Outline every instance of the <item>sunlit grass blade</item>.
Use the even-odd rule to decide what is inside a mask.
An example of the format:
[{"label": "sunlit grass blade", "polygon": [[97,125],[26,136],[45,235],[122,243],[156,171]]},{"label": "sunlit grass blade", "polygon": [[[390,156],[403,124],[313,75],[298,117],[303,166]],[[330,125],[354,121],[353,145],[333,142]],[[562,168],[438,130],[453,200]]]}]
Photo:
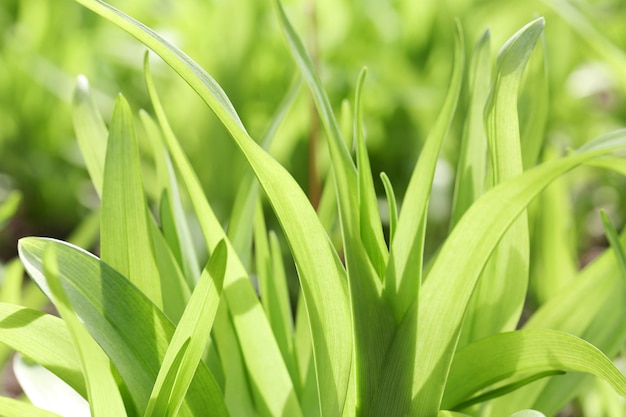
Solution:
[{"label": "sunlit grass blade", "polygon": [[618,393],[626,397],[626,379],[609,359],[598,349],[583,340],[565,333],[551,330],[523,330],[494,335],[468,345],[457,352],[451,366],[447,385],[442,404],[442,408],[457,408],[460,404],[485,388],[504,381],[511,381],[550,371],[583,372],[593,374],[610,382]]},{"label": "sunlit grass blade", "polygon": [[[232,245],[245,267],[250,266],[250,259],[253,231],[252,221],[254,217],[255,209],[259,194],[259,184],[253,173],[249,172],[242,180],[237,192],[229,221],[229,225],[227,233]],[[270,124],[266,130],[260,142],[261,146],[268,152],[271,145],[280,126],[293,106],[300,92],[302,83],[299,77],[292,84],[273,116]]]},{"label": "sunlit grass blade", "polygon": [[22,417],[26,416],[33,417],[62,417],[59,414],[44,410],[22,401],[11,398],[0,396],[0,414],[5,417]]},{"label": "sunlit grass blade", "polygon": [[[464,344],[501,331],[513,330],[519,319],[525,300],[529,274],[529,235],[527,214],[524,212],[510,227],[501,239],[484,270],[472,297],[464,324]],[[543,30],[544,20],[540,18],[528,24],[512,36],[502,48],[498,56],[494,81],[486,109],[486,126],[492,172],[492,178],[495,185],[521,174],[523,170],[523,166],[518,117],[518,92],[522,77],[536,43]]]},{"label": "sunlit grass blade", "polygon": [[436,164],[441,147],[452,120],[460,92],[463,78],[465,49],[460,25],[457,23],[455,50],[450,85],[441,110],[438,117],[427,138],[410,180],[402,206],[394,239],[391,243],[390,255],[385,278],[385,293],[389,300],[397,322],[401,321],[411,305],[418,296],[422,278],[424,240],[427,215],[427,210]]},{"label": "sunlit grass blade", "polygon": [[509,384],[507,384],[483,393],[470,398],[457,405],[456,408],[460,409],[464,409],[480,403],[486,402],[489,400],[500,397],[530,384],[540,379],[556,375],[564,375],[565,371],[548,371],[544,372],[541,372],[518,380]]},{"label": "sunlit grass blade", "polygon": [[73,99],[72,118],[77,140],[92,182],[99,196],[102,196],[103,180],[108,131],[102,118],[91,95],[87,78],[83,76],[78,77]]},{"label": "sunlit grass blade", "polygon": [[[411,308],[419,308],[417,323],[402,323],[392,346],[386,376],[399,375],[410,371],[413,382],[413,400],[411,412],[419,415],[433,413],[438,409],[448,371],[467,304],[480,274],[493,250],[502,236],[535,196],[552,181],[575,167],[592,159],[624,147],[626,143],[626,131],[620,130],[606,135],[585,146],[588,151],[579,151],[570,156],[546,163],[497,186],[478,200],[466,213],[444,244],[422,287],[419,304],[414,303]],[[406,370],[406,359],[397,353],[408,349],[414,350],[419,361],[415,361],[414,369]],[[407,331],[417,325],[417,340]],[[448,294],[444,298],[439,294]]]},{"label": "sunlit grass blade", "polygon": [[78,353],[87,389],[87,398],[89,402],[92,417],[123,416],[127,415],[123,401],[111,371],[109,359],[81,323],[72,306],[63,288],[60,280],[56,254],[52,245],[44,252],[44,274],[54,303],[66,324]]},{"label": "sunlit grass blade", "polygon": [[389,217],[389,241],[393,241],[397,227],[398,217],[397,201],[393,187],[387,175],[383,171],[380,175],[380,177],[384,187],[387,201],[388,205]]},{"label": "sunlit grass blade", "polygon": [[450,228],[453,228],[467,209],[483,192],[485,181],[487,159],[487,141],[484,123],[484,109],[488,96],[491,83],[492,64],[491,59],[491,41],[490,32],[486,31],[477,42],[472,53],[469,69],[469,95],[470,99],[462,137],[455,184]]},{"label": "sunlit grass blade", "polygon": [[178,185],[169,154],[163,145],[161,133],[156,123],[147,113],[142,111],[140,117],[147,131],[151,143],[160,184],[163,194],[163,202],[161,206],[161,218],[163,233],[168,241],[170,248],[177,259],[189,286],[193,287],[199,278],[200,274],[199,264],[182,204]]},{"label": "sunlit grass blade", "polygon": [[357,154],[358,202],[360,210],[359,218],[360,222],[360,234],[363,244],[380,279],[384,278],[388,255],[388,250],[384,238],[378,206],[364,134],[362,102],[362,92],[367,72],[364,67],[358,78],[355,96],[355,116],[354,125]]},{"label": "sunlit grass blade", "polygon": [[531,57],[519,100],[520,114],[520,132],[522,148],[522,157],[524,169],[528,169],[536,164],[543,147],[549,113],[549,94],[546,37],[543,32]]},{"label": "sunlit grass blade", "polygon": [[[151,395],[151,399],[146,410],[145,417],[158,416],[168,417],[176,416],[207,344],[220,299],[226,266],[227,256],[226,245],[222,241],[215,249],[195,288],[175,331],[164,358]],[[175,368],[177,376],[170,387],[165,384],[168,374]],[[178,355],[184,350],[182,358]]]},{"label": "sunlit grass blade", "polygon": [[[45,292],[49,293],[43,273],[43,256],[47,246],[53,246],[56,253],[60,279],[76,314],[80,317],[91,334],[114,364],[128,389],[137,411],[141,413],[145,410],[164,355],[174,332],[174,326],[152,302],[126,278],[94,256],[78,248],[63,242],[41,238],[22,238],[19,243],[19,254],[29,274]],[[198,367],[179,415],[189,417],[202,414],[209,409],[217,416],[228,416],[222,394],[219,387],[205,365],[201,363]]]},{"label": "sunlit grass blade", "polygon": [[0,303],[0,342],[46,368],[63,380],[77,392],[85,397],[87,396],[84,378],[81,369],[81,365],[79,361],[69,332],[65,324],[60,318],[27,308],[11,304]]},{"label": "sunlit grass blade", "polygon": [[307,52],[301,40],[292,26],[279,0],[273,0],[279,23],[293,57],[310,91],[321,121],[325,129],[328,140],[328,144],[337,190],[337,196],[342,228],[345,233],[357,235],[359,217],[355,211],[357,204],[357,195],[353,192],[357,189],[358,183],[356,169],[348,148],[342,135],[342,131],[336,119],[329,99],[324,89],[310,57]]},{"label": "sunlit grass blade", "polygon": [[[155,112],[173,161],[187,190],[201,230],[209,250],[213,250],[221,239],[225,239],[230,255],[228,259],[224,287],[224,294],[234,324],[244,361],[251,378],[251,384],[259,395],[257,400],[272,412],[277,413],[287,410],[295,416],[301,413],[291,380],[265,314],[254,290],[248,278],[248,274],[229,242],[220,223],[205,197],[202,186],[169,125],[152,80],[147,60],[145,60],[146,81]],[[278,172],[267,165],[264,171],[265,178],[274,177]],[[246,143],[258,152],[262,152],[246,134]],[[273,373],[265,372],[268,366],[272,367]],[[264,346],[263,350],[255,349],[258,345]],[[307,234],[300,232],[299,240]],[[178,59],[171,55],[174,63]],[[306,200],[303,194],[299,191],[302,199]],[[268,154],[262,153],[264,159]],[[190,79],[197,82],[201,80]]]},{"label": "sunlit grass blade", "polygon": [[101,225],[101,254],[102,259],[128,278],[161,309],[163,304],[159,274],[155,261],[149,226],[148,209],[144,194],[139,153],[132,115],[129,105],[123,97],[119,95],[113,114],[107,147],[103,181]]},{"label": "sunlit grass blade", "polygon": [[173,388],[178,378],[180,367],[189,346],[190,339],[187,339],[183,344],[179,346],[173,358],[168,361],[168,366],[160,369],[152,396],[144,415],[145,417],[160,416],[167,416],[171,415],[169,408],[169,404],[179,404],[178,398],[174,397]]}]

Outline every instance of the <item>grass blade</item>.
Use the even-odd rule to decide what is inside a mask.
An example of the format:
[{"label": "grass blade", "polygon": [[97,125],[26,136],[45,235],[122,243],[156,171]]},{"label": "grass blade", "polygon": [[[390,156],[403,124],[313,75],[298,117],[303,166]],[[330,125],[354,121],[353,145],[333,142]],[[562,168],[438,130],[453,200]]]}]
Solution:
[{"label": "grass blade", "polygon": [[163,233],[184,274],[187,283],[192,289],[200,276],[199,264],[182,204],[179,190],[171,160],[168,151],[164,148],[160,130],[157,125],[147,113],[142,111],[140,117],[148,133],[153,151],[161,189],[164,195],[161,213],[161,218]]},{"label": "grass blade", "polygon": [[395,233],[397,228],[398,216],[397,204],[394,190],[392,185],[387,175],[383,171],[380,175],[385,191],[388,205],[389,217],[389,241],[393,241],[395,237]]},{"label": "grass blade", "polygon": [[[520,317],[527,291],[529,271],[529,236],[527,215],[525,211],[510,227],[501,239],[484,271],[473,295],[464,325],[463,343],[470,342],[501,331],[513,330]],[[491,160],[492,174],[494,185],[515,177],[523,172],[523,164],[519,130],[518,109],[518,92],[522,77],[535,45],[543,30],[544,20],[540,18],[530,23],[521,29],[508,40],[499,53],[493,88],[490,95],[486,110],[487,135]]]},{"label": "grass blade", "polygon": [[[128,388],[137,411],[141,413],[145,410],[162,361],[175,329],[173,325],[153,303],[126,278],[106,264],[87,252],[63,242],[41,238],[22,238],[19,243],[20,256],[29,274],[45,292],[49,294],[43,272],[43,256],[48,245],[55,248],[60,277],[66,293],[77,315],[82,319],[90,333],[110,358]],[[201,415],[207,410],[211,410],[217,416],[228,416],[221,391],[205,364],[201,363],[196,372],[179,416]]]},{"label": "grass blade", "polygon": [[92,417],[119,416],[127,416],[124,405],[116,383],[111,372],[109,359],[98,345],[91,337],[80,321],[73,309],[60,281],[56,255],[54,247],[50,246],[44,254],[44,271],[52,299],[62,318],[66,322],[74,343],[76,347],[85,379],[91,413]]},{"label": "grass blade", "polygon": [[81,395],[86,397],[87,393],[80,363],[77,357],[76,350],[66,325],[60,318],[20,306],[0,302],[0,342],[35,362],[41,365],[59,377]]},{"label": "grass blade", "polygon": [[102,200],[101,249],[102,259],[127,277],[159,307],[163,306],[159,273],[155,263],[154,250],[150,236],[148,210],[144,195],[138,147],[131,111],[125,99],[119,96],[115,106],[109,134],[104,172]]},{"label": "grass blade", "polygon": [[457,224],[463,214],[476,199],[483,193],[486,171],[487,141],[484,123],[484,110],[491,82],[492,65],[491,60],[491,41],[490,32],[486,31],[478,41],[472,53],[469,71],[469,92],[470,100],[462,137],[454,193],[450,228]]},{"label": "grass blade", "polygon": [[447,408],[456,408],[462,402],[481,390],[500,382],[524,378],[530,375],[554,371],[581,372],[593,374],[610,382],[616,391],[626,397],[626,379],[609,359],[600,351],[588,342],[565,333],[547,329],[545,330],[524,330],[499,334],[482,339],[458,350],[452,363],[442,407]]},{"label": "grass blade", "polygon": [[82,154],[90,177],[98,195],[102,196],[105,160],[108,131],[91,95],[87,78],[83,76],[79,76],[77,82],[73,99],[72,118],[77,139]]},{"label": "grass blade", "polygon": [[363,132],[362,95],[363,86],[367,72],[364,67],[358,78],[355,96],[355,118],[354,122],[355,140],[357,147],[357,154],[358,202],[360,210],[359,216],[360,222],[359,228],[362,241],[372,263],[380,279],[384,278],[388,255],[388,251],[384,238],[378,206],[366,144]]},{"label": "grass blade", "polygon": [[[169,417],[176,416],[199,363],[209,338],[212,326],[217,310],[223,283],[227,257],[226,245],[222,241],[215,249],[198,283],[195,288],[173,336],[160,368],[145,415],[146,417],[157,416]],[[168,388],[166,382],[168,374],[175,369],[177,377]]]}]

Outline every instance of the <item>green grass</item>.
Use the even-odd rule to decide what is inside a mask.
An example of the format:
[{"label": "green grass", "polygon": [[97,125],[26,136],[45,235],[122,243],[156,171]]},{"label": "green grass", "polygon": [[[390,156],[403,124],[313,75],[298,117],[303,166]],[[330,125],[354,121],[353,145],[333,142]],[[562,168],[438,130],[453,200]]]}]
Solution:
[{"label": "green grass", "polygon": [[[0,299],[0,341],[53,373],[89,402],[92,416],[409,416],[553,416],[579,393],[587,392],[591,381],[604,380],[618,394],[626,398],[626,379],[613,362],[626,340],[623,327],[626,266],[622,240],[605,214],[601,216],[612,249],[578,272],[564,254],[546,243],[553,233],[562,250],[566,234],[545,225],[550,218],[570,215],[560,201],[565,173],[583,165],[599,165],[620,173],[626,130],[610,130],[561,157],[542,150],[549,106],[545,18],[535,18],[512,35],[492,58],[492,32],[483,32],[468,58],[462,23],[455,24],[454,45],[438,70],[447,74],[447,91],[401,195],[387,175],[381,174],[386,203],[379,195],[368,150],[366,97],[370,95],[366,69],[362,69],[339,120],[313,61],[279,0],[273,1],[273,16],[319,115],[326,138],[328,171],[318,213],[293,174],[270,153],[280,125],[288,124],[302,84],[294,81],[258,143],[220,84],[196,62],[151,29],[103,1],[77,0],[81,5],[124,30],[150,49],[142,63],[150,107],[135,113],[123,95],[118,95],[107,127],[86,78],[78,77],[72,103],[75,136],[100,204],[99,258],[68,242],[30,236],[19,241],[19,257],[28,274],[60,312],[60,319],[23,305],[14,288]],[[223,168],[220,176],[241,178],[229,225],[224,227],[167,115],[180,101],[163,99],[153,54],[168,64],[214,113],[248,168],[240,175]],[[429,203],[437,197],[434,181],[450,135],[460,138],[450,230],[436,250],[428,249]],[[48,406],[3,398],[0,404],[1,415],[54,415],[40,410]],[[538,306],[529,320],[520,322],[530,285]],[[297,272],[297,291],[288,278],[292,260]],[[580,25],[594,46],[601,36]],[[222,154],[210,137],[205,149]],[[149,152],[153,170],[146,176],[145,159]],[[12,200],[1,208],[10,218]],[[560,280],[563,270],[570,274],[566,285]],[[37,385],[36,377],[19,382]]]}]

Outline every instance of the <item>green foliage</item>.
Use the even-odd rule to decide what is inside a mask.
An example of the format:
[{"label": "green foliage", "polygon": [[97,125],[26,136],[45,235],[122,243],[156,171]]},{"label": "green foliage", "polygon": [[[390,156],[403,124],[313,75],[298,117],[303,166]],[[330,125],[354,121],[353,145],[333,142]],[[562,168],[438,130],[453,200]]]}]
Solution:
[{"label": "green foliage", "polygon": [[[605,133],[563,157],[546,153],[539,164],[548,110],[545,18],[536,18],[516,32],[501,48],[492,72],[491,31],[479,37],[466,69],[465,31],[457,21],[454,51],[445,56],[448,88],[437,115],[430,118],[429,130],[404,192],[396,196],[390,175],[381,174],[388,212],[386,220],[378,197],[367,140],[367,69],[357,78],[353,105],[345,104],[340,123],[311,56],[279,0],[271,2],[290,53],[310,93],[325,133],[327,174],[318,213],[292,174],[272,153],[279,125],[288,123],[297,104],[300,82],[293,83],[259,143],[222,87],[205,69],[158,33],[113,6],[98,0],[75,1],[130,34],[169,65],[215,114],[247,168],[241,175],[233,165],[220,171],[221,178],[237,178],[242,182],[226,229],[166,114],[183,102],[157,92],[159,66],[145,53],[143,72],[151,109],[137,112],[144,131],[136,131],[134,111],[121,94],[115,102],[108,128],[85,77],[78,77],[72,108],[77,141],[100,204],[100,257],[57,239],[30,237],[19,240],[19,257],[27,273],[59,311],[61,319],[20,305],[21,268],[7,272],[0,296],[0,341],[51,372],[89,402],[92,416],[287,416],[355,417],[398,416],[496,416],[531,417],[554,414],[587,385],[586,373],[606,381],[617,394],[626,397],[626,379],[612,361],[626,341],[623,325],[626,269],[624,242],[603,212],[602,219],[613,249],[579,272],[572,272],[571,260],[549,260],[534,268],[533,255],[562,257],[561,252],[548,250],[547,234],[564,230],[541,223],[567,209],[555,202],[564,190],[548,187],[574,168],[593,164],[623,173],[621,153],[626,146],[626,129]],[[449,233],[431,257],[428,250],[429,207],[437,197],[437,168],[458,121],[463,124]],[[23,402],[0,397],[0,415],[54,415]],[[540,308],[518,329],[530,281]],[[569,288],[551,276],[531,276],[538,271],[569,271]],[[603,52],[607,47],[599,35],[581,23],[579,29]],[[6,219],[13,213],[11,198],[1,207]],[[223,156],[212,136],[205,148]],[[546,190],[542,198],[554,204],[528,206]],[[293,259],[299,285],[289,279]],[[566,19],[585,19],[565,8]],[[402,3],[408,14],[419,15],[408,3]],[[143,160],[144,150],[150,150],[152,165]]]}]

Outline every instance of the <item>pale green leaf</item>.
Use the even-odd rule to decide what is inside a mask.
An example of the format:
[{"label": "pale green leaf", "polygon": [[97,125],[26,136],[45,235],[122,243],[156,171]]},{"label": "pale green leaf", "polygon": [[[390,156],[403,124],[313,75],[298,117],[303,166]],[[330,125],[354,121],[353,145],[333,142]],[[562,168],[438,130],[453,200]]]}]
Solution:
[{"label": "pale green leaf", "polygon": [[87,78],[82,75],[78,77],[74,94],[73,101],[72,118],[77,140],[92,182],[99,196],[102,196],[104,168],[108,134],[106,126],[91,96],[89,85]]},{"label": "pale green leaf", "polygon": [[68,327],[79,356],[87,389],[87,396],[89,403],[92,417],[119,416],[126,416],[125,407],[110,368],[110,362],[106,355],[90,335],[78,318],[62,286],[59,274],[58,260],[53,246],[49,246],[44,254],[44,272],[50,292],[51,298]]},{"label": "pale green leaf", "polygon": [[160,185],[164,195],[161,206],[161,218],[163,234],[167,241],[183,272],[188,284],[193,287],[199,278],[200,274],[199,264],[182,204],[178,185],[169,154],[164,146],[160,130],[157,125],[147,113],[142,111],[140,117],[148,133],[152,147]]},{"label": "pale green leaf", "polygon": [[[485,268],[472,297],[464,324],[462,343],[470,342],[501,331],[513,330],[520,317],[527,291],[529,271],[529,236],[527,215],[524,211],[502,237]],[[518,117],[518,92],[523,74],[536,43],[543,30],[544,20],[540,18],[528,24],[512,36],[501,49],[498,57],[493,87],[486,108],[486,118],[487,136],[491,160],[492,178],[495,185],[521,174],[523,170],[523,166]]]},{"label": "pale green leaf", "polygon": [[397,227],[398,217],[397,203],[395,193],[392,185],[387,175],[383,172],[381,172],[380,177],[384,187],[387,201],[388,205],[389,217],[389,241],[393,241],[395,236],[395,232]]},{"label": "pale green leaf", "polygon": [[46,368],[63,380],[81,395],[86,396],[85,382],[82,373],[80,364],[70,335],[65,324],[60,318],[24,307],[0,302],[0,342]]},{"label": "pale green leaf", "polygon": [[363,244],[380,279],[384,278],[388,255],[387,247],[384,239],[377,199],[363,130],[362,92],[367,72],[366,68],[363,68],[358,78],[355,96],[355,118],[354,122],[355,140],[357,147],[357,154],[358,202],[360,210],[360,234]]},{"label": "pale green leaf", "polygon": [[[233,207],[229,221],[228,236],[240,259],[245,267],[249,266],[253,232],[252,222],[254,218],[255,209],[259,194],[259,184],[251,171],[242,180],[238,188]],[[301,89],[301,81],[298,77],[292,84],[289,90],[280,104],[272,118],[269,126],[266,130],[260,142],[264,150],[269,151],[270,147],[281,124],[293,106]]]},{"label": "pale green leaf", "polygon": [[[82,320],[92,336],[107,354],[126,384],[137,411],[144,412],[162,361],[174,331],[174,326],[154,304],[126,278],[94,256],[80,249],[63,242],[40,238],[22,238],[19,243],[20,256],[29,274],[45,292],[49,293],[43,273],[42,258],[47,246],[53,246],[56,252],[59,274],[64,289],[76,313]],[[210,408],[216,416],[228,416],[220,389],[205,365],[201,363],[196,372],[179,416],[201,415]]]},{"label": "pale green leaf", "polygon": [[520,110],[520,132],[522,148],[522,157],[524,169],[528,169],[537,163],[543,147],[549,112],[549,94],[546,36],[544,31],[530,59],[526,76],[518,102]]},{"label": "pale green leaf", "polygon": [[610,382],[620,394],[626,396],[626,379],[607,357],[594,346],[583,340],[565,333],[547,329],[545,330],[524,330],[499,334],[482,339],[458,350],[452,362],[442,404],[443,408],[457,408],[461,403],[488,387],[503,381],[513,381],[533,375],[552,371],[583,372],[593,374]]},{"label": "pale green leaf", "polygon": [[[227,258],[226,246],[222,241],[215,249],[194,290],[176,329],[162,363],[151,396],[151,400],[145,413],[146,417],[155,416],[176,416],[207,344],[218,307],[222,288]],[[165,387],[164,382],[171,369],[177,369],[177,376],[171,387]],[[179,352],[185,348],[183,356],[179,359]],[[153,407],[159,404],[167,406],[165,408]]]},{"label": "pale green leaf", "polygon": [[163,305],[159,273],[155,263],[154,250],[149,228],[149,215],[143,187],[139,153],[132,115],[129,105],[123,97],[119,95],[113,114],[107,147],[103,181],[100,246],[102,259],[129,279],[159,307]]},{"label": "pale green leaf", "polygon": [[487,140],[484,124],[484,110],[491,83],[492,64],[491,59],[491,42],[490,31],[485,31],[477,43],[472,53],[469,69],[469,94],[470,98],[462,136],[456,175],[450,228],[457,224],[463,214],[467,209],[483,192],[486,173]]}]

